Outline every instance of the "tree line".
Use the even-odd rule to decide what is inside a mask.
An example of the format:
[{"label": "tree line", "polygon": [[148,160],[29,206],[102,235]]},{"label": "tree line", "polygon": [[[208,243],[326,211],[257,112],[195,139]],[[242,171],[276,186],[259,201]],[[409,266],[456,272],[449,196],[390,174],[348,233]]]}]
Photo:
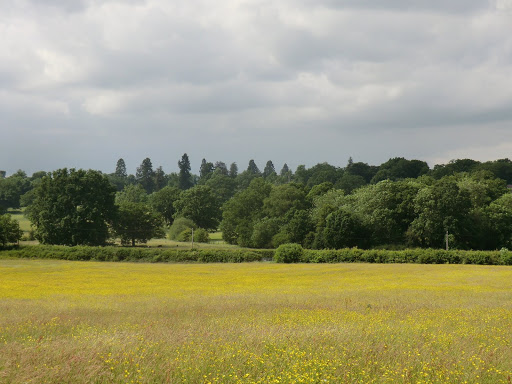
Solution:
[{"label": "tree line", "polygon": [[[128,174],[124,160],[118,159],[114,173],[106,174],[92,170],[61,169],[50,173],[38,172],[29,177],[22,171],[0,179],[0,209],[26,207],[26,213],[34,227],[34,237],[43,244],[88,245],[103,245],[116,236],[124,244],[143,243],[152,238],[164,236],[165,227],[173,239],[188,240],[192,228],[206,242],[209,231],[220,229],[226,242],[252,248],[274,248],[285,243],[297,243],[307,248],[318,249],[352,247],[366,248],[443,247],[447,236],[450,246],[460,249],[497,249],[512,246],[512,197],[506,185],[512,182],[512,162],[508,159],[486,162],[462,159],[429,168],[424,161],[393,158],[377,167],[350,159],[345,167],[336,167],[325,162],[308,168],[301,164],[293,173],[285,163],[278,173],[270,160],[261,171],[252,159],[244,171],[239,172],[237,164],[202,160],[198,175],[192,174],[189,157],[185,153],[178,162],[179,172],[166,174],[160,166],[154,170],[150,158],[144,159],[133,176]],[[22,235],[13,219],[4,214],[0,221],[0,244],[15,242]]]}]

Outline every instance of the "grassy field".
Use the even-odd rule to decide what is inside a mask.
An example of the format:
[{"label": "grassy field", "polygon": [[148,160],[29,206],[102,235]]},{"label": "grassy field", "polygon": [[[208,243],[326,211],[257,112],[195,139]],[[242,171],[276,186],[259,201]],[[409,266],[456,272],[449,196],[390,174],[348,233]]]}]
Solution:
[{"label": "grassy field", "polygon": [[359,264],[316,265],[240,264],[148,264],[13,260],[0,260],[0,383],[477,383],[510,383],[512,375],[512,268],[459,265],[381,265]]}]

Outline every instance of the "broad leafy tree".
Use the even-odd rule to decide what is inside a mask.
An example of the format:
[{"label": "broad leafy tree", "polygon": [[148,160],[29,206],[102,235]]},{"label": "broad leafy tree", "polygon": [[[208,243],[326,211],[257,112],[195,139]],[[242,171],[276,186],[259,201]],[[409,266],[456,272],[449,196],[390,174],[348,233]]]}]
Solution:
[{"label": "broad leafy tree", "polygon": [[149,196],[149,200],[150,204],[156,212],[160,213],[164,220],[167,225],[172,225],[176,211],[174,207],[174,203],[180,198],[181,191],[175,187],[167,186]]},{"label": "broad leafy tree", "polygon": [[199,185],[182,192],[178,200],[174,202],[174,207],[176,210],[175,217],[184,217],[190,219],[200,227],[204,229],[211,230],[217,229],[221,215],[220,205],[212,190],[209,186]]},{"label": "broad leafy tree", "polygon": [[146,243],[149,239],[164,237],[165,234],[162,228],[163,223],[160,215],[153,211],[148,204],[123,201],[118,205],[118,216],[115,222],[114,228],[117,236],[121,239],[121,244],[134,246],[138,243]]},{"label": "broad leafy tree", "polygon": [[20,229],[18,221],[12,219],[11,215],[6,214],[4,215],[0,215],[0,246],[4,247],[8,244],[17,242],[21,239],[23,235],[23,231]]},{"label": "broad leafy tree", "polygon": [[116,211],[114,203],[115,195],[115,189],[106,176],[97,171],[91,170],[60,169],[44,177],[36,188],[34,201],[27,211],[28,216],[35,228],[35,237],[44,244],[79,245],[100,245],[105,244],[109,236],[109,226],[114,220]]}]

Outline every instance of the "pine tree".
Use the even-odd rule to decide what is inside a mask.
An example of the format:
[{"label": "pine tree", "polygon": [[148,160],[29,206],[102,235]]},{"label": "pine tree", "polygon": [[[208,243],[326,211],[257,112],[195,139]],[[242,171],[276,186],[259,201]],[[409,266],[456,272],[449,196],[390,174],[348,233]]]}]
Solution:
[{"label": "pine tree", "polygon": [[238,174],[238,167],[236,163],[234,162],[232,163],[231,163],[229,171],[229,176],[233,178],[235,178]]},{"label": "pine tree", "polygon": [[116,177],[125,178],[127,177],[126,165],[124,159],[120,158],[117,162],[116,166],[115,175]]},{"label": "pine tree", "polygon": [[248,166],[247,171],[250,174],[255,174],[260,175],[261,173],[259,169],[255,163],[253,159],[251,159]]},{"label": "pine tree", "polygon": [[179,170],[180,168],[179,175],[179,188],[183,190],[187,190],[193,186],[191,174],[190,172],[191,168],[189,159],[187,154],[185,153],[182,157],[182,159],[178,162]]},{"label": "pine tree", "polygon": [[151,161],[149,158],[146,158],[137,169],[136,174],[136,181],[145,189],[148,194],[152,193],[155,189],[154,173]]},{"label": "pine tree", "polygon": [[214,169],[214,167],[213,163],[209,162],[208,162],[203,158],[201,163],[200,170],[200,179],[201,183],[203,183],[209,179],[213,173]]},{"label": "pine tree", "polygon": [[155,189],[155,191],[158,191],[165,187],[167,183],[167,179],[165,173],[162,168],[163,167],[159,166],[154,173]]},{"label": "pine tree", "polygon": [[275,168],[272,161],[271,160],[267,161],[267,162],[263,172],[263,177],[267,178],[268,177],[276,174],[275,169]]}]

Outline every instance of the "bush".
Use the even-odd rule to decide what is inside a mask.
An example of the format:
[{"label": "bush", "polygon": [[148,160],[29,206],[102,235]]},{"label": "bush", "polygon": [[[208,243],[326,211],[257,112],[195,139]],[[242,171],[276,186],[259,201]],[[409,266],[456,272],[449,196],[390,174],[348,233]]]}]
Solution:
[{"label": "bush", "polygon": [[191,240],[192,234],[192,230],[191,228],[187,228],[181,232],[176,239],[177,241],[182,242],[190,242]]},{"label": "bush", "polygon": [[200,243],[208,243],[209,241],[209,235],[208,231],[202,228],[198,228],[198,229],[194,231],[194,241]]},{"label": "bush", "polygon": [[192,228],[196,229],[196,225],[192,220],[185,218],[181,217],[183,218],[177,218],[171,226],[168,233],[169,239],[174,240],[175,240],[181,241],[177,239],[182,233],[184,231],[187,229],[191,229]]},{"label": "bush", "polygon": [[279,246],[275,252],[274,257],[274,261],[278,263],[296,263],[301,261],[304,254],[304,250],[300,244],[292,243],[284,244]]}]

